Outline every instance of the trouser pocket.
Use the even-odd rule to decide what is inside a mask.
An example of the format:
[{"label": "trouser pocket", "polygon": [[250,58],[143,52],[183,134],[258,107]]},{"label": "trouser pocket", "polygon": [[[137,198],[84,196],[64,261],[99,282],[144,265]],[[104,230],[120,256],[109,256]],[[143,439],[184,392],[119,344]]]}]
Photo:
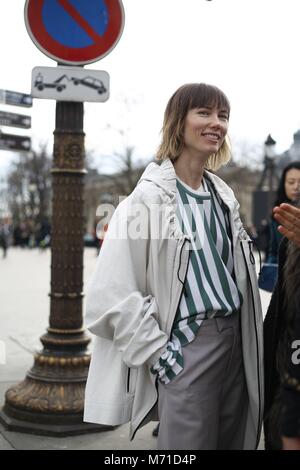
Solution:
[{"label": "trouser pocket", "polygon": [[127,372],[126,385],[126,392],[129,394],[134,394],[135,392],[137,376],[137,369],[135,368],[128,368]]}]

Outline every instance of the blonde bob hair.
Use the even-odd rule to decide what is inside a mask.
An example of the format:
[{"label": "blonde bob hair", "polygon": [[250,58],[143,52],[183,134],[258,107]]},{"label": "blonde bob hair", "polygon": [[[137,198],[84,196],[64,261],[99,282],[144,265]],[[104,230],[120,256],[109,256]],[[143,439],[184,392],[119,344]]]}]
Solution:
[{"label": "blonde bob hair", "polygon": [[[208,107],[224,109],[230,114],[230,104],[228,99],[224,93],[217,87],[203,83],[194,83],[181,86],[173,95],[170,99],[166,107],[162,131],[162,140],[156,154],[156,159],[160,161],[164,160],[168,158],[174,161],[180,156],[184,146],[184,141],[183,137],[184,133],[185,119],[188,111],[195,108]],[[218,152],[209,156],[204,168],[214,171],[227,163],[231,158],[230,142],[227,136],[224,141]]]}]

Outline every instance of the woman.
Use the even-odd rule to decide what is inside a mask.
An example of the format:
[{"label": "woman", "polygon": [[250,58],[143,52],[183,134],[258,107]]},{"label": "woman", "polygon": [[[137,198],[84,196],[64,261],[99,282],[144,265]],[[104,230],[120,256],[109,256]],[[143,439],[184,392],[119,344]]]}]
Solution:
[{"label": "woman", "polygon": [[[265,371],[265,410],[264,423],[265,445],[266,450],[295,449],[300,450],[300,378],[299,351],[297,356],[297,346],[299,350],[300,329],[300,209],[287,204],[282,204],[274,209],[274,217],[279,224],[278,230],[285,237],[282,241],[279,248],[279,262],[278,279],[264,323]],[[300,190],[300,181],[298,189]]]},{"label": "woman", "polygon": [[115,425],[131,421],[130,437],[133,438],[137,429],[151,420],[160,420],[158,443],[159,449],[255,449],[259,442],[263,409],[262,317],[251,242],[240,221],[237,202],[231,189],[212,172],[228,161],[230,156],[227,135],[230,107],[227,97],[216,87],[204,84],[187,84],[178,89],[170,99],[166,108],[162,132],[162,141],[156,156],[161,164],[151,163],[146,169],[133,193],[119,204],[112,218],[87,295],[87,320],[89,330],[96,335],[86,390],[84,421]]},{"label": "woman", "polygon": [[[290,203],[296,200],[297,195],[298,187],[300,187],[300,161],[295,161],[286,166],[283,171],[280,180],[277,192],[275,203],[276,208],[283,203]],[[270,229],[270,244],[268,256],[268,262],[273,263],[277,263],[278,255],[279,245],[282,239],[282,234],[277,230],[278,224],[276,220],[273,215],[271,220]]]},{"label": "woman", "polygon": [[[266,263],[261,270],[261,276],[259,279],[259,287],[273,293],[278,275],[278,255],[280,243],[283,237],[280,231],[278,231],[278,223],[275,216],[273,214],[269,225],[270,243],[267,253]],[[276,207],[283,203],[291,203],[296,200],[298,187],[300,187],[300,161],[295,161],[286,166],[283,171],[279,184],[275,204]],[[270,262],[274,266],[269,266]]]}]

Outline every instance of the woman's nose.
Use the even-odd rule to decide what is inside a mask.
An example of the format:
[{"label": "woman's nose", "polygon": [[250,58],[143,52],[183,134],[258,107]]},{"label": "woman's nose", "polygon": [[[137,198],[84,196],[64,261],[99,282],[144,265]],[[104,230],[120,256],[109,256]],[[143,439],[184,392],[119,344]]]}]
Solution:
[{"label": "woman's nose", "polygon": [[210,120],[212,125],[221,125],[221,121],[218,115],[213,113],[212,113],[210,117],[211,118]]}]

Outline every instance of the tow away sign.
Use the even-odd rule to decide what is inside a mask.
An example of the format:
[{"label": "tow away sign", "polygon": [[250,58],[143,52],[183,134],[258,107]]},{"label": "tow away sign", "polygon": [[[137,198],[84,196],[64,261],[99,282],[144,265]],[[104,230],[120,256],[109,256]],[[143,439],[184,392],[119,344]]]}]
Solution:
[{"label": "tow away sign", "polygon": [[104,71],[85,69],[81,67],[35,67],[32,71],[32,75],[31,92],[33,97],[37,98],[52,99],[60,101],[72,101],[83,102],[87,101],[94,102],[103,102],[109,99],[109,74]]}]

